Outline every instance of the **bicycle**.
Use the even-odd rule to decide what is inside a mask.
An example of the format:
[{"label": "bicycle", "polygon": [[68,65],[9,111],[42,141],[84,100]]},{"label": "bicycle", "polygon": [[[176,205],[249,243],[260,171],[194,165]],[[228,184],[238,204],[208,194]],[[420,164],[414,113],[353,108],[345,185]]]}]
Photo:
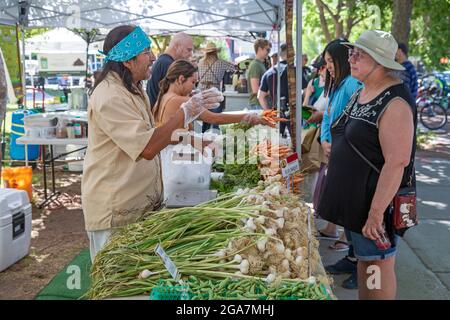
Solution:
[{"label": "bicycle", "polygon": [[444,98],[444,97],[432,93],[431,95],[426,94],[422,95],[417,98],[416,103],[418,110],[420,123],[425,127],[430,130],[436,130],[440,129],[446,125],[448,121],[447,112],[448,105],[448,101],[449,97]]}]

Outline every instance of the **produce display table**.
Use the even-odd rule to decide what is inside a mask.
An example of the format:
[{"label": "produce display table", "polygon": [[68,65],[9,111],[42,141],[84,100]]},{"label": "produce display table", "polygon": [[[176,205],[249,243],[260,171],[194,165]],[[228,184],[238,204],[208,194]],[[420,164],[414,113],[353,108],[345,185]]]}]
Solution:
[{"label": "produce display table", "polygon": [[[25,158],[26,166],[28,166],[28,145],[38,145],[42,146],[43,179],[44,181],[44,201],[37,205],[38,208],[41,208],[47,204],[53,199],[58,197],[61,193],[56,191],[55,183],[54,164],[55,160],[66,156],[73,153],[86,149],[88,142],[87,138],[69,139],[59,139],[55,138],[47,139],[43,138],[21,137],[16,140],[17,144],[25,146]],[[53,148],[54,145],[75,145],[82,146],[84,147],[68,152],[64,153],[54,157]],[[49,163],[51,167],[52,187],[52,192],[49,196],[47,193],[47,178],[46,167]],[[50,146],[50,160],[45,160],[45,154],[46,146]]]},{"label": "produce display table", "polygon": [[247,107],[249,103],[249,99],[250,95],[249,93],[245,93],[231,92],[226,91],[222,93],[225,98],[225,110],[223,111],[238,111],[243,109]]}]

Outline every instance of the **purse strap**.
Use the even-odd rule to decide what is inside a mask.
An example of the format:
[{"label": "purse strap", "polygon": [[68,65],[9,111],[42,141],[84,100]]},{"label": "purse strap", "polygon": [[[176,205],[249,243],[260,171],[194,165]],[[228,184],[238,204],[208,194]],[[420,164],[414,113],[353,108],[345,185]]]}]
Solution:
[{"label": "purse strap", "polygon": [[[200,84],[208,72],[212,72],[211,73],[216,80],[216,81],[218,80],[217,76],[212,69],[212,68],[216,63],[216,62],[220,60],[216,60],[211,64],[209,64],[207,69],[200,78],[199,82]],[[219,83],[221,82],[219,81],[218,81]]]},{"label": "purse strap", "polygon": [[348,138],[345,131],[345,127],[344,130],[344,135],[347,142],[358,155],[373,169],[379,174],[380,174],[380,170],[369,160],[358,150]]},{"label": "purse strap", "polygon": [[[379,169],[368,159],[364,156],[354,144],[348,139],[346,131],[344,125],[344,136],[347,142],[356,153],[370,166],[373,170],[379,174],[381,173]],[[348,105],[350,109],[357,100],[361,91],[361,90],[357,92],[356,96],[352,101],[351,105]],[[411,172],[411,173],[408,180],[408,184],[411,185],[412,183],[413,176],[413,172]],[[408,167],[408,170],[410,166],[412,167],[414,166],[410,164]],[[410,163],[414,160],[412,159],[411,158]],[[347,122],[346,120],[345,125]]]}]

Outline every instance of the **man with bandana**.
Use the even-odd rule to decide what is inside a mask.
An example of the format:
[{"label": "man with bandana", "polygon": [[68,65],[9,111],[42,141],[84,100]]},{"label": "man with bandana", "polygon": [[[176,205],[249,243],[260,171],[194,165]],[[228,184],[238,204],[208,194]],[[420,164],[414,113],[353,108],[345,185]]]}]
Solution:
[{"label": "man with bandana", "polygon": [[189,100],[163,125],[156,128],[148,99],[141,82],[149,78],[151,66],[155,58],[151,50],[151,41],[141,28],[129,25],[117,27],[110,31],[105,40],[102,54],[106,55],[105,65],[92,90],[88,108],[89,134],[82,181],[82,203],[86,228],[90,242],[91,260],[105,246],[114,228],[119,227],[135,222],[146,212],[158,209],[161,205],[163,193],[161,174],[160,151],[170,144],[179,142],[171,139],[175,130],[185,127],[207,109],[217,107],[224,98],[218,90],[208,90],[195,95]]}]

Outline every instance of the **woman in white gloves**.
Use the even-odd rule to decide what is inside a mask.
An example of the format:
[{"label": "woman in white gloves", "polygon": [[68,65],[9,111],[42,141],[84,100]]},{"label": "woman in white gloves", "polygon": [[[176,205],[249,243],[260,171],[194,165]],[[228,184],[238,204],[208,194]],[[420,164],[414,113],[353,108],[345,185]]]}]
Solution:
[{"label": "woman in white gloves", "polygon": [[[183,105],[189,98],[190,93],[192,92],[198,79],[197,70],[188,60],[176,60],[169,68],[165,78],[160,83],[160,90],[156,104],[153,109],[153,113],[158,126],[166,124],[173,115],[176,114]],[[247,123],[253,125],[268,125],[268,123],[259,113],[231,114],[214,113],[205,109],[198,118],[204,122],[217,125],[235,123]],[[216,87],[202,92],[210,94],[215,92],[219,93]]]},{"label": "woman in white gloves", "polygon": [[86,228],[90,242],[91,260],[105,246],[113,228],[123,226],[137,221],[144,212],[158,209],[161,205],[163,188],[162,183],[160,153],[171,141],[172,132],[183,127],[207,109],[216,107],[223,98],[220,92],[212,92],[196,95],[184,103],[163,125],[156,128],[149,101],[141,82],[149,77],[151,66],[155,58],[151,50],[151,43],[146,34],[138,27],[126,25],[114,28],[107,36],[104,43],[104,51],[106,63],[101,74],[96,82],[91,95],[88,108],[89,135],[82,182],[82,202]]},{"label": "woman in white gloves", "polygon": [[[179,110],[184,108],[189,101],[189,97],[197,81],[197,70],[189,61],[183,60],[176,60],[169,68],[165,78],[160,83],[160,90],[156,104],[153,109],[157,127],[165,126]],[[191,182],[199,180],[203,173],[202,166],[197,166],[196,164],[208,163],[212,160],[203,149],[205,145],[209,145],[211,152],[215,149],[211,141],[198,139],[186,141],[201,152],[200,161],[190,162],[191,153],[197,153],[185,143],[178,145],[176,151],[170,146],[165,149],[161,152],[162,166],[162,172],[164,183],[164,188],[165,198],[169,198],[172,193],[175,192],[174,188],[183,188],[180,184],[178,179]],[[247,123],[253,125],[261,124],[265,125],[269,123],[258,113],[234,114],[215,113],[205,109],[201,113],[197,114],[199,119],[207,123],[212,124]],[[201,92],[203,97],[220,93],[219,90],[214,87]],[[182,162],[185,166],[176,166],[180,163],[173,160],[178,159],[181,153],[187,162]],[[187,164],[189,166],[182,178],[177,176],[177,172],[183,171]],[[186,124],[185,128],[192,130],[192,125]],[[173,140],[178,141],[175,135]]]}]

